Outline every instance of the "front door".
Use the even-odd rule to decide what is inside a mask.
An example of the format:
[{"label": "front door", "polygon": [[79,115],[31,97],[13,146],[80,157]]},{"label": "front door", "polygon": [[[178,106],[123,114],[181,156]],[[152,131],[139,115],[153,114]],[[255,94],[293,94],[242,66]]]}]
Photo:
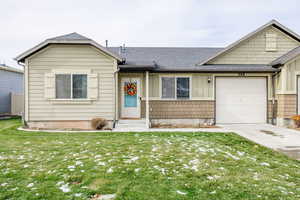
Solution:
[{"label": "front door", "polygon": [[138,78],[122,78],[121,81],[121,96],[122,94],[121,102],[122,106],[121,107],[121,117],[124,118],[140,118],[140,79]]}]

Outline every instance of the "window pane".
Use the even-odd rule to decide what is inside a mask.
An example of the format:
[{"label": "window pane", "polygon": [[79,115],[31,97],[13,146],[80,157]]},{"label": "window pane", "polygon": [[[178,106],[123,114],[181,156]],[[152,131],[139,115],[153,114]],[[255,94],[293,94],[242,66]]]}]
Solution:
[{"label": "window pane", "polygon": [[173,77],[162,77],[162,98],[172,99],[175,98],[175,78]]},{"label": "window pane", "polygon": [[69,74],[57,74],[55,79],[56,83],[56,98],[59,99],[70,99],[71,97],[71,75]]},{"label": "window pane", "polygon": [[79,74],[74,74],[73,77],[73,98],[87,98],[87,75]]},{"label": "window pane", "polygon": [[177,98],[180,99],[185,99],[189,98],[189,79],[188,77],[185,77],[181,78],[177,78]]}]

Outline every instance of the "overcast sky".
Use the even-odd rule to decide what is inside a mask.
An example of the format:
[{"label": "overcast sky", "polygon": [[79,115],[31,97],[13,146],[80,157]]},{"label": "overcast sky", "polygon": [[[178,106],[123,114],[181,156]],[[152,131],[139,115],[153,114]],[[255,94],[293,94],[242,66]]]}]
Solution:
[{"label": "overcast sky", "polygon": [[224,47],[269,21],[275,19],[295,32],[300,33],[300,23],[299,0],[182,0],[46,0],[1,0],[0,5],[1,9],[0,26],[0,63],[5,63],[15,67],[19,66],[12,59],[19,54],[48,38],[73,32],[77,32],[94,40],[103,45],[106,39],[109,40],[109,46],[119,46],[124,43],[128,46],[145,46],[200,47]]}]

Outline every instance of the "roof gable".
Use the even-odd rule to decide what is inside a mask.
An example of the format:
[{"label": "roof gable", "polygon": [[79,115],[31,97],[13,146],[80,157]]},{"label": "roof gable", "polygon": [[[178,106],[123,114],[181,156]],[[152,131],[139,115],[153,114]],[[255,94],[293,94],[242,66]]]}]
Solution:
[{"label": "roof gable", "polygon": [[300,55],[300,46],[298,47],[297,47],[293,49],[287,53],[278,58],[270,63],[270,65],[274,66],[278,66],[283,65],[292,60]]},{"label": "roof gable", "polygon": [[248,40],[254,36],[268,29],[269,28],[273,27],[285,34],[294,40],[300,42],[300,36],[296,33],[292,31],[275,20],[273,20],[268,23],[260,27],[259,28],[243,37],[239,40],[233,43],[218,53],[207,59],[199,63],[198,64],[198,65],[202,65],[207,64],[211,61],[215,60],[215,59],[219,58],[238,46],[242,43]]},{"label": "roof gable", "polygon": [[108,55],[118,60],[118,61],[122,61],[122,58],[121,58],[96,42],[86,37],[74,32],[75,33],[72,33],[47,39],[39,44],[21,54],[15,58],[16,61],[24,63],[25,59],[26,58],[34,54],[40,50],[51,44],[88,44],[93,46]]}]

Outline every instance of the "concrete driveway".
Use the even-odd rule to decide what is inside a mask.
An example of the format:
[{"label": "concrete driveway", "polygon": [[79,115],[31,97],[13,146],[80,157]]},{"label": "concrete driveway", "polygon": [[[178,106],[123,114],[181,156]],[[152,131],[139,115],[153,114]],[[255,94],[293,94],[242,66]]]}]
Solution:
[{"label": "concrete driveway", "polygon": [[286,128],[279,127],[268,124],[232,124],[230,125],[218,125],[229,131],[231,131],[236,133],[243,137],[244,137],[254,142],[275,150],[284,153],[293,158],[300,160],[300,131],[295,130]]}]

